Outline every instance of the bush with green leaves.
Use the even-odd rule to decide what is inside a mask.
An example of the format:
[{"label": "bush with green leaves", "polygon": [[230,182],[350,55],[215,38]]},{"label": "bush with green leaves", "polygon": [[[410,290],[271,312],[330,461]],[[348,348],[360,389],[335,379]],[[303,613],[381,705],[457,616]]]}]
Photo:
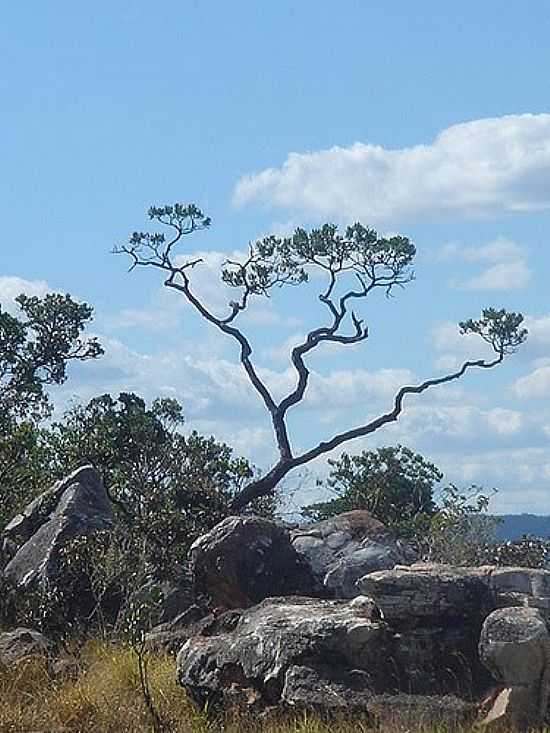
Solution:
[{"label": "bush with green leaves", "polygon": [[499,519],[487,513],[490,499],[493,492],[487,493],[480,487],[474,485],[462,490],[453,484],[441,487],[437,494],[436,510],[431,516],[419,515],[413,525],[409,534],[410,540],[416,547],[421,558],[426,561],[443,562],[458,565],[486,565],[486,549],[494,544]]},{"label": "bush with green leaves", "polygon": [[397,536],[408,540],[417,550],[419,557],[425,560],[463,564],[479,564],[484,556],[484,548],[493,541],[497,520],[487,514],[490,496],[477,486],[462,490],[454,485],[443,485],[443,473],[430,461],[406,447],[399,445],[395,447],[385,447],[350,456],[345,453],[338,459],[329,461],[331,471],[325,485],[336,497],[303,508],[303,515],[314,520],[322,520],[347,511],[365,509]]},{"label": "bush with green leaves", "polygon": [[95,359],[104,352],[96,338],[83,338],[83,331],[92,319],[93,310],[88,304],[75,302],[70,296],[52,293],[41,298],[21,295],[16,298],[17,314],[13,315],[0,307],[0,529],[8,522],[16,511],[48,485],[52,478],[44,446],[40,422],[51,414],[51,403],[47,388],[64,383],[67,378],[67,366],[70,362]]},{"label": "bush with green leaves", "polygon": [[[190,545],[194,540],[229,514],[232,500],[244,482],[253,475],[253,469],[245,459],[234,456],[231,447],[194,432],[186,435],[182,432],[183,410],[175,399],[156,399],[148,406],[142,398],[132,393],[121,393],[116,399],[107,393],[91,400],[88,404],[75,406],[67,412],[62,420],[52,425],[46,438],[52,468],[58,477],[65,475],[79,465],[93,464],[101,474],[105,487],[115,507],[118,522],[124,529],[127,539],[160,573],[180,572]],[[275,499],[271,498],[253,504],[250,510],[272,516],[275,506]]]},{"label": "bush with green leaves", "polygon": [[335,496],[332,500],[314,504],[304,508],[303,512],[306,517],[317,520],[325,519],[347,511],[363,508],[390,528],[403,532],[419,515],[432,516],[436,510],[434,499],[434,489],[444,476],[436,466],[408,448],[399,445],[395,447],[385,447],[355,455],[344,453],[337,459],[328,459],[331,471],[325,485]]}]

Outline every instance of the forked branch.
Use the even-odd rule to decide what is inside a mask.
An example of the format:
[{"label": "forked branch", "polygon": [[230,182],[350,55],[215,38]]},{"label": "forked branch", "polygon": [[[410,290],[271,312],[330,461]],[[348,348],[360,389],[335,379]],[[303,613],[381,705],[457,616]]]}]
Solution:
[{"label": "forked branch", "polygon": [[[132,269],[139,266],[157,268],[165,272],[164,286],[179,291],[202,317],[239,344],[241,364],[250,382],[261,398],[271,417],[280,458],[263,477],[246,485],[234,499],[234,510],[240,510],[253,500],[271,493],[277,484],[289,471],[331,451],[350,440],[373,433],[384,425],[397,420],[402,411],[404,399],[408,394],[420,394],[432,387],[458,379],[473,367],[489,369],[501,363],[506,355],[513,353],[526,338],[522,315],[494,309],[483,310],[481,319],[459,323],[462,334],[477,334],[494,349],[496,359],[467,361],[455,372],[410,386],[404,386],[396,394],[392,409],[367,423],[340,433],[298,455],[293,454],[286,422],[287,411],[304,399],[311,374],[303,358],[323,343],[358,344],[368,339],[369,329],[349,306],[352,301],[360,301],[379,288],[389,297],[395,287],[403,287],[415,278],[411,267],[416,251],[414,245],[405,237],[379,237],[375,231],[356,223],[340,234],[335,225],[329,224],[309,232],[298,228],[292,237],[269,236],[249,245],[248,256],[241,260],[225,260],[220,277],[225,284],[240,291],[238,299],[229,301],[229,313],[221,317],[213,313],[192,290],[188,274],[203,261],[199,258],[182,259],[174,256],[175,246],[187,235],[210,226],[210,220],[194,205],[177,205],[149,209],[149,217],[174,231],[168,240],[163,233],[135,232],[127,243],[114,251],[130,255]],[[302,341],[291,350],[290,358],[296,373],[296,385],[278,404],[252,362],[252,347],[249,340],[235,324],[240,314],[247,309],[253,297],[268,297],[275,287],[296,286],[308,281],[310,273],[319,269],[327,278],[327,285],[317,298],[328,310],[330,318],[328,323],[310,331]],[[355,287],[345,287],[350,276],[354,277]],[[352,330],[344,331],[348,323]]]}]

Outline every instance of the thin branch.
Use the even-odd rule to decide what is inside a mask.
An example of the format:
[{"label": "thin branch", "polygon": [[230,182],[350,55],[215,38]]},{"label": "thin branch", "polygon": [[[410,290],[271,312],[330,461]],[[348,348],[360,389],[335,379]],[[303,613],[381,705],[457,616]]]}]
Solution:
[{"label": "thin branch", "polygon": [[374,432],[386,424],[397,420],[402,411],[404,398],[409,394],[420,394],[432,387],[453,381],[463,376],[468,369],[475,367],[485,369],[490,369],[501,363],[505,354],[501,351],[497,358],[489,362],[484,360],[470,361],[465,362],[459,370],[450,374],[437,378],[428,379],[417,385],[401,387],[394,399],[393,409],[366,424],[338,434],[329,440],[320,443],[315,447],[297,456],[285,461],[281,460],[262,478],[247,485],[235,498],[231,507],[235,510],[240,510],[254,499],[268,494],[279,481],[292,470],[313,460],[356,438],[365,436]]}]

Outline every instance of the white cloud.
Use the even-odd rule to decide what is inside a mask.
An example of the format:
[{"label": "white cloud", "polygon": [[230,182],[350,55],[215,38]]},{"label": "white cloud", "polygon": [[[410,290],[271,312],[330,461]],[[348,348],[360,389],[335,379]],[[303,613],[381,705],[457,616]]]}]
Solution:
[{"label": "white cloud", "polygon": [[496,264],[488,268],[480,274],[458,284],[457,287],[468,290],[508,290],[525,288],[529,283],[531,276],[531,272],[526,263],[522,260],[515,260],[517,261],[505,262]]},{"label": "white cloud", "polygon": [[464,246],[456,243],[449,244],[444,247],[441,255],[442,259],[460,259],[469,263],[489,263],[487,267],[480,273],[462,281],[455,281],[451,283],[455,288],[470,290],[499,290],[522,289],[528,285],[532,273],[526,262],[524,250],[516,243],[503,237],[499,237],[495,240],[479,247]]},{"label": "white cloud", "polygon": [[521,431],[523,427],[523,417],[522,413],[514,410],[499,408],[494,408],[486,413],[486,419],[489,426],[499,435],[514,435]]},{"label": "white cloud", "polygon": [[108,328],[117,329],[125,329],[138,328],[144,330],[154,330],[172,328],[178,323],[174,313],[168,310],[154,309],[149,310],[145,309],[124,309],[118,313],[105,319],[105,324]]},{"label": "white cloud", "polygon": [[516,380],[513,387],[516,394],[522,398],[535,398],[539,397],[546,398],[550,398],[550,366],[543,366],[536,369],[530,373]]},{"label": "white cloud", "polygon": [[523,114],[476,120],[452,126],[442,131],[432,143],[400,149],[388,149],[381,146],[357,142],[347,148],[339,147],[313,152],[291,153],[280,168],[272,168],[243,177],[236,186],[233,198],[238,205],[257,201],[311,214],[340,219],[360,217],[370,221],[385,221],[406,216],[546,210],[550,207],[550,114]]},{"label": "white cloud", "polygon": [[525,319],[525,325],[529,332],[529,342],[531,346],[550,347],[550,315],[545,315],[540,317],[527,316]]},{"label": "white cloud", "polygon": [[523,258],[524,254],[523,248],[513,241],[504,237],[499,237],[494,240],[486,244],[479,246],[467,246],[457,243],[450,243],[444,246],[440,257],[447,260],[459,258],[467,262],[481,262],[485,261],[494,262],[498,262],[506,260],[515,260]]},{"label": "white cloud", "polygon": [[19,295],[23,293],[29,296],[34,296],[43,297],[49,292],[54,292],[45,280],[29,280],[16,276],[0,276],[0,304],[3,310],[15,315],[19,309],[14,299]]}]

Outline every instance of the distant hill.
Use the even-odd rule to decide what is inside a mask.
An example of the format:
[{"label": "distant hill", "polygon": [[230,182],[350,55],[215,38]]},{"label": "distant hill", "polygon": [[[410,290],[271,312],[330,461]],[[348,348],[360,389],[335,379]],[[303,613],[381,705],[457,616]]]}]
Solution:
[{"label": "distant hill", "polygon": [[527,534],[543,538],[550,538],[550,516],[543,516],[531,514],[511,514],[509,515],[502,515],[498,517],[501,521],[496,530],[498,541],[516,540]]}]

